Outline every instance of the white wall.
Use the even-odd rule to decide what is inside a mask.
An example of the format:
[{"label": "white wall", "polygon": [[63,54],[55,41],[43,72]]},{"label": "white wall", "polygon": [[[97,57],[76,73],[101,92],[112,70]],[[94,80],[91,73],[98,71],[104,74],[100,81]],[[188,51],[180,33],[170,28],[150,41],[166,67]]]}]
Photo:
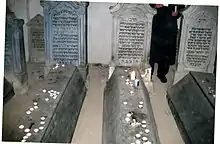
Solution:
[{"label": "white wall", "polygon": [[97,63],[108,64],[110,60],[111,56],[112,28],[112,15],[110,14],[109,7],[116,4],[112,3],[107,3],[101,2],[103,3],[90,3],[88,9],[88,59],[89,63]]},{"label": "white wall", "polygon": [[[115,5],[115,3],[94,3],[90,2],[88,8],[88,62],[91,63],[97,63],[108,64],[110,60],[111,54],[111,44],[112,20],[112,16],[110,13],[109,8],[111,5]],[[24,19],[25,22],[24,27],[24,36],[26,60],[27,61],[29,60],[28,43],[28,36],[26,23],[36,15],[39,14],[43,15],[43,9],[40,5],[40,0],[7,0],[9,5],[9,7],[15,14],[18,18]]]}]

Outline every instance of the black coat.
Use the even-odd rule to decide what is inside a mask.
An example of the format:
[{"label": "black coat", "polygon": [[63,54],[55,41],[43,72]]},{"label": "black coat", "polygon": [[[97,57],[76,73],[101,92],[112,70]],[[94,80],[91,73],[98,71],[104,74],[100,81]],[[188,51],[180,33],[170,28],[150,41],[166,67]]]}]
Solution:
[{"label": "black coat", "polygon": [[168,64],[171,65],[175,64],[176,51],[176,47],[177,29],[178,31],[177,24],[177,18],[180,16],[172,16],[172,11],[170,8],[166,7],[162,7],[162,8],[157,9],[157,14],[153,16],[152,32],[151,41],[150,58],[150,62],[152,63],[156,63],[160,61],[167,61]]}]

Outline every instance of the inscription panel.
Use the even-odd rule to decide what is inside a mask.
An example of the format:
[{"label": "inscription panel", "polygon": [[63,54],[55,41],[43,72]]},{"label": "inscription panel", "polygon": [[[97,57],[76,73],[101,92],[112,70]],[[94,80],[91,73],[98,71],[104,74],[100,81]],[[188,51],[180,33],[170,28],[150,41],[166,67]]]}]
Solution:
[{"label": "inscription panel", "polygon": [[32,48],[36,51],[40,52],[44,52],[44,30],[42,29],[36,29],[32,28],[31,31],[31,38]]},{"label": "inscription panel", "polygon": [[75,63],[79,60],[79,37],[78,33],[79,25],[78,15],[72,11],[64,10],[60,10],[62,11],[55,11],[53,15],[52,16],[52,31],[53,35],[52,44],[53,49],[52,50],[52,57],[53,61],[59,62],[62,63],[66,63],[70,64]]},{"label": "inscription panel", "polygon": [[139,64],[144,55],[144,51],[145,33],[145,22],[143,21],[138,21],[137,18],[130,18],[126,19],[122,19],[119,24],[119,28],[118,47],[118,57],[120,65],[135,64]]},{"label": "inscription panel", "polygon": [[210,54],[211,45],[212,33],[212,29],[210,28],[199,28],[193,27],[189,29],[187,41],[186,53],[185,60],[187,64],[191,67],[196,67],[196,68],[200,67],[204,67],[208,63],[208,59]]}]

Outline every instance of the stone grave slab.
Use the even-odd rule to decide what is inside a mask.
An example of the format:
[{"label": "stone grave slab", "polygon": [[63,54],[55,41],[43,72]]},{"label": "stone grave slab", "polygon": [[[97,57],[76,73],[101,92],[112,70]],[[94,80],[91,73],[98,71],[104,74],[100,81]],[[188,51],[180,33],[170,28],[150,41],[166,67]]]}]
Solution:
[{"label": "stone grave slab", "polygon": [[87,9],[88,3],[84,2],[68,1],[43,1],[41,0],[41,4],[43,8],[44,12],[44,18],[45,28],[44,26],[45,34],[45,38],[46,66],[51,66],[54,64],[59,63],[72,64],[76,66],[85,65],[87,64],[87,53],[86,42],[87,38],[86,31],[86,21]]},{"label": "stone grave slab", "polygon": [[24,45],[23,28],[24,20],[16,18],[13,12],[9,11],[9,8],[6,15],[6,20],[5,39],[5,53],[4,74],[6,79],[11,83],[12,83],[15,88],[20,87],[25,85],[27,81],[27,72],[26,67],[25,52]]},{"label": "stone grave slab", "polygon": [[217,32],[218,12],[218,8],[215,6],[191,6],[182,12],[183,18],[182,22],[181,35],[180,39],[178,60],[177,69],[174,79],[174,84],[184,77],[189,71],[203,72],[208,73],[213,73],[214,69],[214,65],[216,52],[217,48]]},{"label": "stone grave slab", "polygon": [[190,73],[168,90],[167,95],[168,102],[178,127],[184,140],[186,144],[214,144],[214,131],[215,97],[215,78],[214,74],[194,72],[190,72]]},{"label": "stone grave slab", "polygon": [[[143,136],[147,137],[149,141],[155,144],[160,144],[158,134],[154,117],[153,112],[150,101],[149,94],[144,84],[144,83],[140,77],[139,71],[137,69],[133,69],[137,72],[137,77],[140,81],[139,88],[135,89],[126,84],[126,80],[128,76],[131,69],[126,72],[127,68],[125,67],[116,67],[111,77],[107,83],[104,93],[103,112],[103,131],[102,144],[126,144],[136,142],[135,135],[139,133]],[[126,117],[129,112],[131,112],[134,114],[130,117],[136,119],[137,122],[142,122],[142,120],[145,120],[145,127],[141,125],[132,126],[130,122],[132,122],[132,118],[130,121],[126,121]],[[139,109],[139,102],[143,101],[143,107]],[[148,133],[144,132],[147,128],[150,132]],[[131,91],[135,92],[132,94],[129,92]]]},{"label": "stone grave slab", "polygon": [[150,48],[150,44],[152,24],[153,15],[157,12],[149,6],[151,5],[145,4],[119,4],[110,10],[113,16],[113,20],[112,43],[112,59],[113,63],[117,66],[139,66],[144,63],[147,64]]},{"label": "stone grave slab", "polygon": [[28,36],[29,48],[30,62],[35,63],[44,63],[45,61],[45,56],[44,33],[44,17],[42,15],[38,14],[34,17],[26,24],[28,28]]},{"label": "stone grave slab", "polygon": [[[3,112],[3,141],[13,141],[20,142],[26,134],[24,130],[29,127],[31,135],[25,142],[32,142],[55,143],[71,143],[72,138],[81,108],[85,95],[87,90],[85,86],[85,82],[82,77],[77,67],[71,66],[60,67],[57,69],[51,71],[48,76],[48,79],[38,79],[38,76],[43,74],[44,65],[29,64],[30,76],[32,80],[28,94],[17,97],[13,97],[4,107]],[[49,91],[54,94],[51,90],[58,92],[57,96],[51,95],[50,96]],[[24,125],[24,129],[19,129],[19,125]],[[32,111],[29,115],[25,112]],[[46,89],[45,94],[42,90]],[[44,116],[45,120],[40,119]],[[38,129],[38,132],[35,132],[35,129]],[[33,104],[37,101],[37,105]],[[33,112],[31,108],[34,108]]]}]

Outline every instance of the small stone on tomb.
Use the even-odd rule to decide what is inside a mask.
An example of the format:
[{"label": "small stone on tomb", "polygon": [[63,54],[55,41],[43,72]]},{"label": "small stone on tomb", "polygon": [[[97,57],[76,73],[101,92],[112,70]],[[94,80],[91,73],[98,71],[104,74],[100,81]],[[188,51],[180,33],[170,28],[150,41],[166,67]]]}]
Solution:
[{"label": "small stone on tomb", "polygon": [[58,62],[56,65],[57,66],[59,66]]},{"label": "small stone on tomb", "polygon": [[36,102],[32,103],[36,106],[38,103]]},{"label": "small stone on tomb", "polygon": [[123,102],[124,105],[127,105],[127,102]]},{"label": "small stone on tomb", "polygon": [[142,105],[145,103],[142,101],[140,101],[139,104]]},{"label": "small stone on tomb", "polygon": [[39,130],[40,129],[34,129],[34,131],[36,134]]},{"label": "small stone on tomb", "polygon": [[149,134],[148,133],[151,131],[149,129],[145,129],[145,133]]},{"label": "small stone on tomb", "polygon": [[143,108],[143,105],[138,105],[139,108]]},{"label": "small stone on tomb", "polygon": [[39,127],[40,130],[43,130],[45,128],[43,127]]},{"label": "small stone on tomb", "polygon": [[134,144],[136,143],[132,143],[130,144]]},{"label": "small stone on tomb", "polygon": [[127,122],[131,121],[130,120],[130,118],[126,117],[125,120]]},{"label": "small stone on tomb", "polygon": [[29,115],[31,114],[31,111],[27,111],[26,114]]},{"label": "small stone on tomb", "polygon": [[55,68],[51,68],[54,70],[55,70]]},{"label": "small stone on tomb", "polygon": [[206,81],[202,80],[202,84],[203,83]]},{"label": "small stone on tomb", "polygon": [[126,82],[126,85],[129,85],[129,82]]},{"label": "small stone on tomb", "polygon": [[126,79],[126,82],[129,82],[129,79]]},{"label": "small stone on tomb", "polygon": [[45,101],[49,101],[49,98],[45,98]]},{"label": "small stone on tomb", "polygon": [[43,89],[43,92],[46,93],[46,89]]},{"label": "small stone on tomb", "polygon": [[136,134],[135,136],[136,138],[140,138],[142,136],[140,134]]},{"label": "small stone on tomb", "polygon": [[126,115],[127,117],[131,117],[133,115],[131,113],[127,113]]},{"label": "small stone on tomb", "polygon": [[27,133],[26,136],[30,137],[32,134],[31,133]]},{"label": "small stone on tomb", "polygon": [[124,76],[121,76],[121,78],[124,78]]},{"label": "small stone on tomb", "polygon": [[151,142],[149,141],[145,142],[143,143],[145,144],[151,144]]},{"label": "small stone on tomb", "polygon": [[26,133],[30,132],[30,128],[29,130],[28,128],[23,131]]},{"label": "small stone on tomb", "polygon": [[21,142],[25,142],[27,141],[23,139]]},{"label": "small stone on tomb", "polygon": [[149,139],[146,137],[142,137],[142,141],[147,141]]},{"label": "small stone on tomb", "polygon": [[213,97],[215,98],[216,96],[214,93]]},{"label": "small stone on tomb", "polygon": [[135,127],[136,124],[135,123],[131,123],[131,126],[134,127]]},{"label": "small stone on tomb", "polygon": [[34,111],[34,108],[30,108],[30,111]]},{"label": "small stone on tomb", "polygon": [[64,63],[63,65],[62,63],[62,67],[65,67]]},{"label": "small stone on tomb", "polygon": [[38,109],[38,106],[34,106],[34,109]]},{"label": "small stone on tomb", "polygon": [[142,123],[142,127],[145,128],[148,126],[144,124],[143,125]]},{"label": "small stone on tomb", "polygon": [[125,70],[125,72],[128,72],[128,70]]},{"label": "small stone on tomb", "polygon": [[41,117],[41,120],[45,120],[46,118],[45,117]]},{"label": "small stone on tomb", "polygon": [[142,120],[142,124],[146,124],[146,121],[144,120]]},{"label": "small stone on tomb", "polygon": [[58,96],[54,96],[53,99],[55,100],[57,97]]},{"label": "small stone on tomb", "polygon": [[20,125],[19,128],[19,129],[23,129],[24,127],[24,125]]},{"label": "small stone on tomb", "polygon": [[40,124],[43,125],[45,124],[45,121],[41,121]]},{"label": "small stone on tomb", "polygon": [[53,97],[53,94],[50,94],[50,97]]},{"label": "small stone on tomb", "polygon": [[27,134],[26,136],[23,136],[23,139],[28,139],[28,138]]},{"label": "small stone on tomb", "polygon": [[141,144],[141,141],[140,140],[136,140],[136,144]]},{"label": "small stone on tomb", "polygon": [[130,91],[130,94],[133,94],[134,92],[135,91]]},{"label": "small stone on tomb", "polygon": [[58,96],[60,93],[61,92],[57,92]]}]

